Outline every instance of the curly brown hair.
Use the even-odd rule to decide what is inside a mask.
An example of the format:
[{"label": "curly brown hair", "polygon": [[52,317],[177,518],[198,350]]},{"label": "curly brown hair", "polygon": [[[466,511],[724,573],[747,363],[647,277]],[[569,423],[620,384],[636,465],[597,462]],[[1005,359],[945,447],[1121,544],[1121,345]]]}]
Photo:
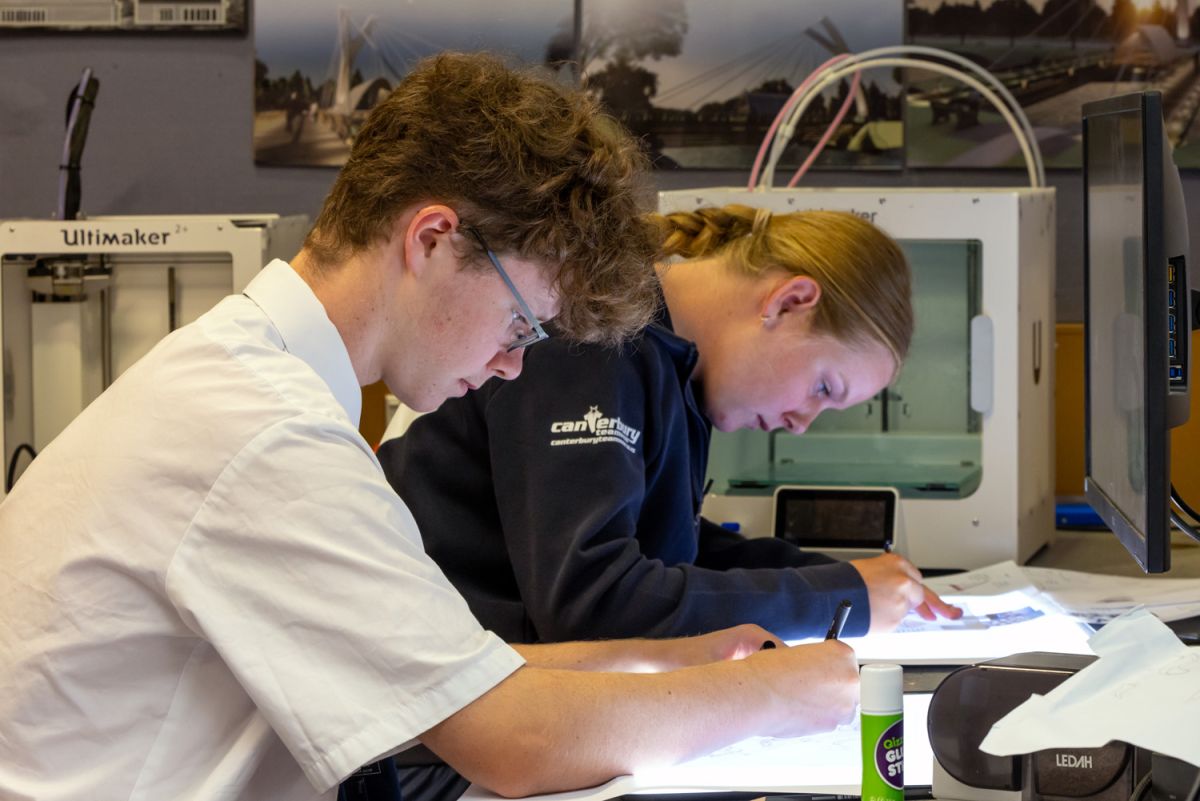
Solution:
[{"label": "curly brown hair", "polygon": [[[462,222],[475,228],[495,251],[550,265],[562,303],[555,325],[562,335],[589,342],[618,342],[646,324],[658,302],[653,260],[659,236],[644,214],[653,204],[646,159],[635,140],[588,96],[536,73],[510,68],[494,55],[443,53],[420,62],[368,116],[305,244],[319,269],[330,269],[347,257],[387,238],[396,216],[415,203],[437,202],[455,208]],[[471,238],[462,238],[473,264],[486,269],[487,259]]]},{"label": "curly brown hair", "polygon": [[816,210],[771,214],[767,210],[732,203],[723,207],[700,208],[693,211],[653,216],[663,236],[661,255],[694,258],[722,255],[733,268],[754,276],[774,267],[814,278],[822,288],[821,301],[816,305],[814,321],[815,330],[849,343],[876,341],[889,349],[899,370],[910,346],[915,325],[911,297],[911,274],[908,262],[895,241],[871,223],[850,212]]}]

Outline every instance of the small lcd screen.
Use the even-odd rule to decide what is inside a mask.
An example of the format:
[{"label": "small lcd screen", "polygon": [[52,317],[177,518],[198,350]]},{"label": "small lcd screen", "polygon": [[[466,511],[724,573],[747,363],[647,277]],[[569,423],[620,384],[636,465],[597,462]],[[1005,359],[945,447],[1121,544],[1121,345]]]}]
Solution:
[{"label": "small lcd screen", "polygon": [[894,517],[894,495],[880,492],[825,494],[815,491],[798,491],[794,494],[782,490],[778,502],[776,536],[803,547],[812,548],[864,548],[883,549],[891,545],[891,533]]}]

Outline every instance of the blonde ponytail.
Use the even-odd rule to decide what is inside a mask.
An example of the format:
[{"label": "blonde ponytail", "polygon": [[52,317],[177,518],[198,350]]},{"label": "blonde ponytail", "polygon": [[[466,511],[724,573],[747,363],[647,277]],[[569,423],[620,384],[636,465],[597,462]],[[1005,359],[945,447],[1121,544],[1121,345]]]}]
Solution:
[{"label": "blonde ponytail", "polygon": [[746,206],[731,204],[722,208],[709,207],[666,215],[652,215],[663,231],[664,237],[660,252],[662,256],[682,256],[686,258],[700,258],[718,253],[731,242],[752,233],[757,209]]},{"label": "blonde ponytail", "polygon": [[893,240],[872,224],[850,212],[812,210],[778,214],[738,204],[653,216],[664,237],[660,255],[693,259],[720,255],[732,268],[754,277],[774,268],[814,278],[823,289],[814,320],[817,331],[851,343],[877,342],[888,348],[899,366],[908,352],[914,328],[909,263]]}]

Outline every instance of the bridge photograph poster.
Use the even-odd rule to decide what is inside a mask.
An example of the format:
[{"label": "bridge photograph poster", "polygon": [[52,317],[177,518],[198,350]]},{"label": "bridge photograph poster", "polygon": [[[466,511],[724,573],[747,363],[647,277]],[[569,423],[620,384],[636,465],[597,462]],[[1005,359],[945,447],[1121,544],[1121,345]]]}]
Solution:
[{"label": "bridge photograph poster", "polygon": [[[742,0],[736,3],[693,0],[520,0],[499,4],[491,0],[349,0],[336,5],[320,0],[256,0],[254,149],[258,164],[340,166],[364,117],[420,58],[446,49],[495,51],[519,63],[542,67],[565,82],[584,86],[644,142],[657,168],[749,169],[773,119],[805,77],[836,53],[900,44],[903,38],[903,0]],[[790,171],[801,164],[843,105],[849,106],[815,166],[893,169],[903,166],[902,88],[891,71],[864,74],[858,100],[846,104],[850,81],[834,84],[807,110],[779,164]]]},{"label": "bridge photograph poster", "polygon": [[[1200,17],[1195,0],[908,0],[906,26],[908,43],[946,49],[968,57],[997,76],[1018,100],[1036,133],[1047,167],[1079,167],[1081,162],[1081,105],[1086,102],[1145,89],[1161,90],[1167,132],[1175,147],[1176,162],[1182,167],[1200,167],[1200,74],[1197,70],[1197,47]],[[912,167],[987,168],[1022,166],[1021,154],[1003,119],[975,93],[939,75],[909,72],[906,78],[906,163]]]},{"label": "bridge photograph poster", "polygon": [[[659,169],[750,169],[769,125],[797,86],[832,55],[906,43],[952,50],[991,70],[1010,90],[1031,120],[1048,167],[1078,168],[1081,159],[1080,106],[1087,101],[1146,88],[1162,90],[1168,129],[1181,167],[1200,167],[1200,79],[1197,50],[1200,0],[742,0],[736,4],[701,0],[449,0],[348,0],[337,5],[318,0],[256,0],[254,149],[258,164],[341,166],[365,116],[420,58],[442,50],[490,50],[588,89],[643,142]],[[844,105],[847,109],[816,162],[815,168],[1022,168],[1021,154],[1002,117],[970,88],[933,72],[880,68],[863,72],[858,96],[847,103],[850,81],[838,81],[808,108],[780,161],[777,184],[803,162]]]}]

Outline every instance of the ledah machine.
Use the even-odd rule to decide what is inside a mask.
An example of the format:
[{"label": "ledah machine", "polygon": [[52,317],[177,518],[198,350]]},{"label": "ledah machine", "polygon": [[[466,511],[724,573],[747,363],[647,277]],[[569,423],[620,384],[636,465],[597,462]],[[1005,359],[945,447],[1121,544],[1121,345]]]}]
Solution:
[{"label": "ledah machine", "polygon": [[[909,356],[897,380],[880,395],[854,408],[823,413],[804,435],[753,431],[714,434],[709,471],[713,484],[702,511],[713,522],[738,526],[747,536],[785,535],[809,547],[842,555],[894,547],[923,569],[969,569],[1007,560],[1025,562],[1051,538],[1054,522],[1054,429],[1053,425],[1055,196],[1051,188],[920,189],[777,189],[711,188],[660,193],[661,212],[737,203],[784,212],[806,209],[845,210],[864,217],[898,240],[913,269],[916,330]],[[894,490],[900,501],[889,520],[887,494],[878,490]],[[861,499],[879,506],[879,513],[866,513]],[[799,506],[795,488],[812,490]],[[808,542],[803,538],[817,529],[823,536]]]}]

